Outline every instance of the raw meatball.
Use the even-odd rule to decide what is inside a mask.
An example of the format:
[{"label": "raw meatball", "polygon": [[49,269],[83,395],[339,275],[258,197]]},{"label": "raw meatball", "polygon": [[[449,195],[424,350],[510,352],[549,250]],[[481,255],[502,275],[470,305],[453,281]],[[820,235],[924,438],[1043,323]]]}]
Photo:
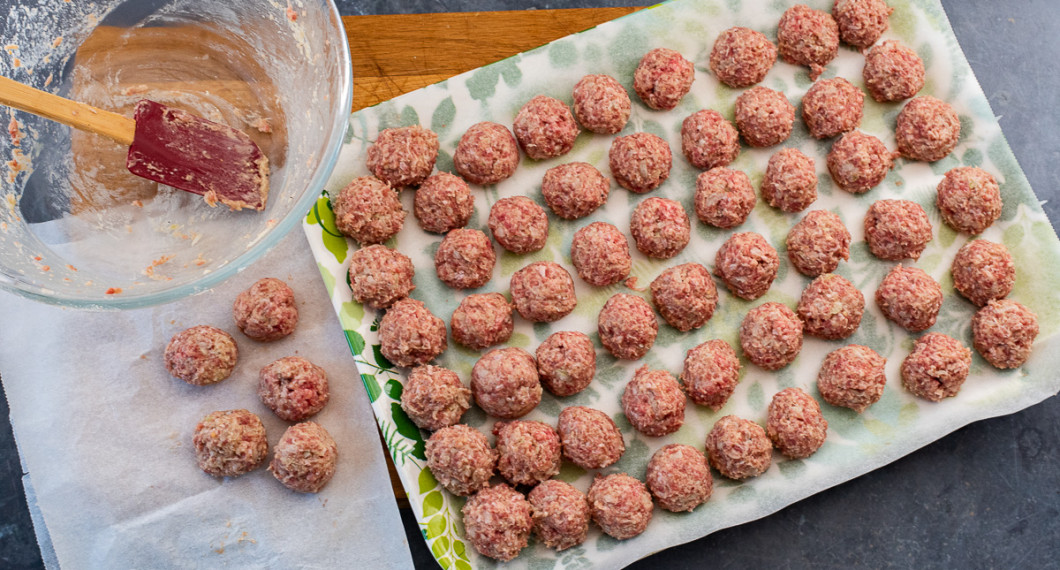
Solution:
[{"label": "raw meatball", "polygon": [[631,101],[626,91],[618,81],[607,75],[585,75],[573,88],[573,108],[576,119],[585,129],[598,134],[616,134],[624,128],[631,113]]},{"label": "raw meatball", "polygon": [[723,229],[730,229],[740,225],[747,219],[755,205],[756,197],[749,179],[744,172],[723,167],[718,167],[699,174],[696,180],[696,190],[694,196],[694,207],[697,218],[704,223]]},{"label": "raw meatball", "polygon": [[945,398],[956,396],[969,373],[971,362],[971,351],[954,338],[941,333],[928,333],[917,340],[912,351],[901,364],[902,384],[914,395],[937,402]]},{"label": "raw meatball", "polygon": [[768,408],[767,433],[776,448],[783,454],[793,459],[800,459],[812,456],[823,444],[827,435],[827,423],[816,400],[804,391],[795,387],[785,389],[774,395]]},{"label": "raw meatball", "polygon": [[660,507],[672,512],[692,511],[699,505],[707,501],[712,494],[713,480],[706,457],[692,446],[680,444],[668,444],[655,452],[648,463],[646,477],[647,485]]},{"label": "raw meatball", "polygon": [[776,61],[777,53],[776,47],[765,35],[760,32],[743,27],[734,27],[721,32],[715,41],[709,58],[709,67],[721,82],[733,88],[744,88],[761,82]]},{"label": "raw meatball", "polygon": [[654,134],[639,132],[625,136],[614,138],[609,151],[609,164],[612,174],[619,185],[635,193],[646,193],[656,188],[668,178],[672,164],[672,153],[666,141]]},{"label": "raw meatball", "polygon": [[865,238],[871,252],[877,257],[885,260],[918,259],[932,237],[932,229],[926,213],[919,204],[906,200],[883,199],[873,203],[866,215],[864,223],[865,231]]},{"label": "raw meatball", "polygon": [[876,42],[888,28],[888,17],[894,10],[883,0],[835,0],[832,10],[832,15],[837,23],[841,40],[850,45],[863,50]]},{"label": "raw meatball", "polygon": [[909,159],[933,162],[948,156],[959,142],[961,126],[959,118],[955,110],[947,103],[931,96],[918,96],[909,101],[898,115],[895,134],[899,154]]},{"label": "raw meatball", "polygon": [[376,177],[395,188],[419,185],[429,176],[434,168],[439,148],[438,136],[432,131],[417,125],[405,127],[384,129],[367,151],[367,167]]},{"label": "raw meatball", "polygon": [[998,184],[991,174],[978,167],[958,167],[947,172],[937,188],[937,205],[944,221],[956,231],[974,235],[981,233],[1000,217],[1002,210],[1002,200]]},{"label": "raw meatball", "polygon": [[533,519],[533,532],[546,547],[561,551],[584,543],[587,537],[588,525],[591,518],[587,497],[574,486],[562,481],[551,479],[538,484],[527,496],[532,507]]},{"label": "raw meatball", "polygon": [[419,427],[428,431],[435,431],[441,428],[457,424],[465,412],[470,408],[471,392],[461,381],[456,373],[443,367],[427,365],[411,369],[402,391],[400,405],[412,421]]},{"label": "raw meatball", "polygon": [[1010,294],[1014,286],[1015,274],[1015,265],[1012,257],[1004,245],[979,239],[966,243],[957,253],[952,263],[951,272],[955,289],[975,305],[984,306],[990,301],[1004,298]]},{"label": "raw meatball", "polygon": [[718,112],[711,110],[701,110],[684,119],[681,130],[682,151],[692,165],[705,170],[721,166],[726,166],[737,158],[740,151],[739,134],[735,127]]},{"label": "raw meatball", "polygon": [[218,477],[235,477],[256,469],[266,458],[268,445],[264,426],[259,417],[245,409],[212,412],[197,424],[193,440],[198,465],[205,473]]},{"label": "raw meatball", "polygon": [[810,212],[791,229],[786,239],[787,255],[793,267],[806,276],[813,277],[835,271],[840,261],[849,259],[849,248],[852,237],[837,214],[823,210],[815,210]]},{"label": "raw meatball", "polygon": [[290,426],[284,433],[275,447],[273,458],[268,468],[277,480],[290,490],[305,493],[317,493],[331,480],[335,472],[337,463],[337,446],[331,435],[320,425],[310,420]]},{"label": "raw meatball", "polygon": [[497,466],[498,472],[508,481],[514,485],[535,486],[559,473],[561,462],[561,444],[559,436],[553,427],[538,421],[517,420],[510,422],[497,422],[491,430],[496,437],[496,448],[499,454]]},{"label": "raw meatball", "polygon": [[383,243],[395,235],[402,229],[406,215],[398,196],[398,192],[386,183],[372,176],[365,176],[353,180],[332,199],[336,228],[343,234],[364,245]]},{"label": "raw meatball", "polygon": [[778,302],[767,302],[749,311],[742,321],[739,334],[741,346],[746,356],[755,364],[767,370],[775,371],[791,363],[801,350],[803,338],[803,323],[790,308]]},{"label": "raw meatball", "polygon": [[511,132],[504,126],[496,123],[483,121],[471,126],[461,138],[453,156],[454,166],[458,174],[469,182],[482,185],[495,184],[508,178],[513,174],[519,163],[519,155],[517,143]]},{"label": "raw meatball", "polygon": [[434,262],[437,275],[442,282],[455,289],[478,288],[490,281],[496,260],[496,255],[489,237],[482,231],[474,229],[458,228],[446,234],[435,253]]},{"label": "raw meatball", "polygon": [[583,390],[591,383],[596,371],[596,360],[595,349],[590,338],[583,333],[570,331],[559,331],[551,334],[536,350],[536,358],[540,380],[546,390],[557,396],[570,396]]},{"label": "raw meatball", "polygon": [[398,300],[407,297],[415,287],[413,283],[414,267],[409,257],[395,250],[379,244],[375,244],[357,250],[352,253],[348,274],[353,299],[372,309],[385,309]]},{"label": "raw meatball", "polygon": [[817,178],[814,160],[795,148],[785,148],[772,155],[768,162],[761,186],[762,197],[769,205],[790,213],[802,211],[817,199]]},{"label": "raw meatball", "polygon": [[544,200],[553,212],[561,218],[571,220],[587,216],[606,203],[610,189],[610,182],[593,166],[584,162],[573,162],[551,168],[544,173],[541,190]]},{"label": "raw meatball", "polygon": [[721,409],[734,391],[739,379],[740,363],[734,350],[727,342],[717,339],[704,342],[689,350],[686,355],[680,379],[689,398],[696,404],[709,407],[715,411]]},{"label": "raw meatball", "polygon": [[259,374],[258,394],[263,404],[270,409],[281,419],[291,422],[299,422],[317,413],[324,408],[330,397],[327,375],[324,369],[301,357],[291,356],[276,360],[262,368]]},{"label": "raw meatball", "polygon": [[753,147],[766,147],[773,146],[787,140],[793,128],[795,117],[795,108],[781,92],[766,87],[758,86],[745,91],[737,97],[735,105],[735,120],[737,128],[748,144]]},{"label": "raw meatball", "polygon": [[870,348],[859,345],[849,345],[831,352],[824,359],[817,378],[817,386],[824,400],[832,405],[849,408],[858,413],[862,412],[881,398],[886,384],[885,367],[886,359]]},{"label": "raw meatball", "polygon": [[813,84],[802,99],[802,117],[812,136],[819,139],[829,138],[858,128],[862,118],[864,101],[864,92],[844,78],[837,77],[830,79],[822,79]]},{"label": "raw meatball", "polygon": [[660,314],[672,327],[682,332],[701,327],[713,316],[718,300],[717,290],[707,269],[698,263],[686,263],[667,269],[652,282],[650,288],[653,303]]},{"label": "raw meatball", "polygon": [[625,540],[636,536],[644,532],[651,520],[653,507],[651,494],[641,481],[624,473],[616,473],[605,476],[597,474],[588,492],[588,498],[592,518],[607,535],[619,540]]},{"label": "raw meatball", "polygon": [[485,434],[465,424],[457,424],[436,430],[426,442],[425,451],[427,466],[436,480],[447,490],[458,496],[468,496],[488,487],[498,461],[498,452],[491,447]]},{"label": "raw meatball", "polygon": [[832,147],[826,158],[827,165],[832,178],[840,189],[853,194],[864,193],[878,185],[884,180],[894,164],[893,155],[878,138],[859,131],[853,131],[843,135]]},{"label": "raw meatball", "polygon": [[598,332],[602,345],[617,359],[636,360],[644,356],[652,347],[658,332],[658,322],[649,304],[641,297],[625,293],[617,293],[605,303],[598,316]]},{"label": "raw meatball", "polygon": [[522,349],[513,347],[492,349],[479,359],[472,368],[471,381],[471,389],[475,402],[489,415],[505,419],[514,419],[525,415],[531,411],[540,403],[543,390],[540,383],[536,363],[532,355]]},{"label": "raw meatball", "polygon": [[237,295],[232,311],[237,326],[244,334],[253,339],[266,342],[278,340],[287,336],[293,332],[298,322],[298,314],[293,291],[285,282],[275,278],[263,278],[254,283],[251,287]]},{"label": "raw meatball", "polygon": [[626,384],[621,399],[624,413],[634,428],[646,435],[657,437],[669,434],[678,430],[684,422],[685,396],[676,380],[670,373],[663,370],[653,370],[644,365],[636,371],[632,379]]},{"label": "raw meatball", "polygon": [[545,246],[549,229],[547,214],[543,208],[531,199],[524,196],[515,196],[499,199],[491,208],[488,220],[488,225],[495,240],[505,249],[516,254],[523,254],[540,250]]},{"label": "raw meatball", "polygon": [[515,272],[510,280],[510,291],[515,308],[524,319],[533,322],[553,322],[569,314],[577,304],[573,280],[567,270],[554,262],[535,262]]},{"label": "raw meatball", "polygon": [[427,363],[447,349],[446,329],[444,321],[432,314],[422,302],[408,297],[394,303],[386,312],[380,321],[378,332],[380,343],[380,353],[396,366],[411,367]]},{"label": "raw meatball", "polygon": [[779,264],[779,258],[775,249],[759,234],[753,232],[735,233],[718,250],[715,262],[715,273],[723,282],[732,294],[746,300],[754,300],[764,295],[777,275]]},{"label": "raw meatball", "polygon": [[875,294],[876,303],[885,317],[911,332],[919,332],[931,327],[935,322],[942,304],[943,297],[940,285],[926,273],[918,268],[898,265],[885,276]]},{"label": "raw meatball", "polygon": [[828,340],[836,340],[848,337],[856,332],[863,315],[865,304],[864,296],[848,279],[835,274],[823,274],[812,281],[803,292],[797,307],[797,314],[804,324],[804,333]]},{"label": "raw meatball", "polygon": [[625,450],[624,440],[614,421],[601,411],[582,406],[566,407],[559,413],[558,428],[563,448],[563,456],[576,465],[585,469],[600,469],[612,465],[620,459]]},{"label": "raw meatball", "polygon": [[540,160],[557,157],[570,151],[579,132],[579,128],[566,104],[554,98],[538,94],[522,107],[514,119],[513,130],[519,145],[530,159]]},{"label": "raw meatball", "polygon": [[642,201],[635,207],[631,217],[630,229],[638,250],[647,256],[658,259],[667,259],[675,256],[683,250],[690,240],[690,222],[687,214],[679,202],[669,199],[657,197],[651,197]]},{"label": "raw meatball", "polygon": [[786,10],[779,21],[777,32],[778,49],[780,57],[788,63],[810,67],[810,79],[815,80],[823,73],[824,67],[835,58],[838,52],[839,36],[839,27],[831,15],[825,12],[811,9],[801,3]]},{"label": "raw meatball", "polygon": [[579,277],[591,285],[606,286],[621,282],[629,275],[632,265],[632,261],[626,237],[618,228],[608,222],[594,222],[574,232],[571,244],[571,258]]},{"label": "raw meatball", "polygon": [[1037,316],[1025,306],[1015,301],[1003,299],[991,301],[976,313],[972,321],[973,345],[983,358],[998,369],[1016,368],[1022,366],[1030,356],[1034,341],[1039,332]]},{"label": "raw meatball", "polygon": [[512,306],[502,294],[495,293],[471,294],[464,298],[453,312],[450,323],[454,342],[475,350],[482,349],[507,342],[513,332],[514,324],[512,313]]},{"label": "raw meatball", "polygon": [[690,91],[694,78],[693,64],[676,51],[665,48],[655,48],[644,55],[634,73],[634,90],[647,106],[656,110],[669,110],[675,108],[682,98]]},{"label": "raw meatball", "polygon": [[467,500],[461,510],[466,538],[481,555],[503,562],[513,560],[528,543],[533,524],[530,505],[523,494],[502,483],[497,485],[483,489]]},{"label": "raw meatball", "polygon": [[230,376],[238,360],[238,350],[234,340],[227,332],[208,325],[198,325],[180,332],[172,337],[164,352],[164,363],[167,371],[173,376],[193,385],[205,385],[217,383]]},{"label": "raw meatball", "polygon": [[466,182],[458,176],[444,172],[440,172],[427,178],[414,193],[414,214],[423,230],[432,233],[444,234],[453,229],[464,227],[469,222],[474,210],[474,199]]},{"label": "raw meatball", "polygon": [[863,71],[863,78],[869,94],[878,102],[895,102],[914,97],[923,87],[925,82],[925,65],[916,52],[894,40],[887,40],[872,48],[866,56]]},{"label": "raw meatball", "polygon": [[730,414],[718,420],[708,434],[706,440],[706,450],[709,463],[725,477],[738,480],[754,477],[764,473],[771,464],[772,446],[765,430],[756,423]]}]

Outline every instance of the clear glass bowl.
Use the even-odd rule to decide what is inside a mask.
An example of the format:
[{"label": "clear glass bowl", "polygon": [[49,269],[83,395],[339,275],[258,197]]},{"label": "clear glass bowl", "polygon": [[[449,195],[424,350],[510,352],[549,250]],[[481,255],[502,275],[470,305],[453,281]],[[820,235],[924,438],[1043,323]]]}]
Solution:
[{"label": "clear glass bowl", "polygon": [[338,11],[330,0],[218,2],[214,0],[118,0],[93,3],[17,0],[0,3],[0,35],[5,41],[0,73],[23,83],[126,114],[139,98],[148,98],[225,122],[250,134],[268,155],[272,169],[268,203],[265,211],[229,211],[226,206],[210,207],[198,196],[138,179],[124,171],[125,150],[97,135],[85,134],[32,115],[0,107],[9,136],[0,136],[0,279],[0,288],[46,302],[82,308],[133,308],[172,301],[208,289],[254,262],[300,222],[320,193],[335,165],[345,135],[352,98],[352,73],[345,33]]}]

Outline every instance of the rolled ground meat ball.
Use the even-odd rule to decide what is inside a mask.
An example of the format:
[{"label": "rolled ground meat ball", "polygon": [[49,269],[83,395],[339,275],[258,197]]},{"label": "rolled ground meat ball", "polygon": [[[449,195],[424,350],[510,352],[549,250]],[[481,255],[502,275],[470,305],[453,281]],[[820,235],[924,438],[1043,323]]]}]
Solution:
[{"label": "rolled ground meat ball", "polygon": [[1015,265],[1012,257],[1004,245],[979,239],[967,243],[957,252],[951,267],[951,273],[956,290],[974,304],[981,307],[990,301],[1007,297],[1013,289],[1015,277]]},{"label": "rolled ground meat ball", "polygon": [[918,259],[932,237],[932,229],[926,213],[920,205],[908,200],[883,199],[873,203],[866,215],[864,223],[866,241],[871,252],[877,257],[885,260]]},{"label": "rolled ground meat ball", "polygon": [[700,110],[684,119],[681,130],[682,151],[691,164],[697,168],[705,170],[721,166],[726,166],[737,158],[740,151],[739,134],[735,127],[718,112],[711,110]]},{"label": "rolled ground meat ball", "polygon": [[835,0],[832,10],[832,15],[837,23],[841,40],[850,45],[863,50],[876,42],[888,28],[888,17],[894,10],[883,0]]},{"label": "rolled ground meat ball", "polygon": [[931,96],[918,96],[909,101],[898,115],[895,134],[899,154],[906,158],[928,162],[933,162],[948,156],[959,142],[961,126],[959,118],[955,110],[947,103]]},{"label": "rolled ground meat ball", "polygon": [[911,49],[894,40],[887,40],[872,48],[865,57],[863,76],[866,88],[871,96],[878,102],[895,102],[914,97],[923,87],[925,82],[925,66],[920,57]]},{"label": "rolled ground meat ball", "polygon": [[472,368],[471,381],[471,389],[475,402],[489,415],[505,419],[514,419],[525,415],[534,409],[540,402],[542,394],[536,363],[532,355],[521,349],[513,347],[492,349],[479,359]]},{"label": "rolled ground meat ball", "polygon": [[582,162],[572,162],[548,169],[543,178],[541,190],[546,203],[555,214],[561,218],[570,220],[581,218],[588,215],[606,203],[610,189],[610,182],[592,165]]},{"label": "rolled ground meat ball", "polygon": [[414,214],[423,230],[432,233],[444,234],[453,229],[465,227],[472,216],[474,208],[474,199],[466,182],[458,176],[445,172],[440,172],[427,178],[415,192],[414,203]]},{"label": "rolled ground meat ball", "polygon": [[597,474],[588,492],[588,498],[592,518],[607,535],[619,540],[625,540],[636,536],[644,532],[651,520],[653,507],[651,494],[641,481],[624,473],[616,473],[605,476]]},{"label": "rolled ground meat ball", "polygon": [[492,431],[496,438],[496,448],[499,454],[497,466],[498,472],[508,481],[514,485],[534,486],[550,478],[559,472],[561,463],[561,444],[559,436],[553,427],[538,421],[517,420],[510,422],[496,422]]},{"label": "rolled ground meat ball", "polygon": [[435,253],[434,262],[437,275],[442,282],[455,289],[476,288],[483,286],[491,279],[496,259],[492,243],[485,233],[477,229],[458,228],[447,233]]},{"label": "rolled ground meat ball", "polygon": [[690,241],[690,222],[687,214],[679,202],[669,199],[657,197],[649,197],[641,202],[635,207],[631,217],[630,229],[638,250],[650,257],[658,259],[668,259],[680,253]]},{"label": "rolled ground meat ball", "polygon": [[558,420],[558,430],[563,448],[563,456],[576,465],[585,469],[601,469],[617,462],[625,451],[624,440],[614,421],[604,413],[598,410],[582,406],[572,406],[561,410]]},{"label": "rolled ground meat ball", "polygon": [[509,178],[517,168],[519,161],[519,153],[516,141],[511,132],[504,126],[493,122],[479,122],[469,128],[461,138],[453,156],[454,167],[459,175],[469,182],[482,185],[495,184]]},{"label": "rolled ground meat ball", "polygon": [[259,417],[245,409],[216,411],[209,414],[198,423],[193,437],[196,459],[200,468],[206,473],[218,477],[235,477],[256,469],[266,458],[268,445],[264,426]]},{"label": "rolled ground meat ball", "polygon": [[332,199],[336,228],[343,234],[364,245],[383,243],[395,235],[402,229],[406,215],[396,191],[386,183],[372,176],[365,176],[353,180]]},{"label": "rolled ground meat ball", "polygon": [[285,282],[275,278],[264,278],[257,281],[249,288],[238,295],[233,305],[233,317],[239,329],[250,338],[266,342],[278,340],[287,336],[293,332],[298,322],[298,313],[293,291]]},{"label": "rolled ground meat ball", "polygon": [[715,411],[721,409],[734,391],[739,379],[740,363],[734,350],[727,342],[717,339],[704,342],[689,350],[686,355],[680,379],[689,398],[696,404],[709,407]]},{"label": "rolled ground meat ball", "polygon": [[591,516],[586,495],[568,483],[553,479],[542,482],[529,492],[527,497],[532,507],[533,525],[533,532],[546,547],[561,551],[585,542]]},{"label": "rolled ground meat ball", "polygon": [[531,199],[524,196],[515,196],[499,199],[491,208],[488,220],[488,225],[494,238],[503,248],[514,253],[521,254],[537,251],[545,246],[549,230],[548,217],[543,208]]},{"label": "rolled ground meat ball", "polygon": [[860,414],[880,399],[886,385],[885,366],[887,360],[870,348],[859,345],[849,345],[831,352],[825,357],[817,378],[817,386],[824,400],[832,405],[849,408]]},{"label": "rolled ground meat ball", "polygon": [[471,392],[461,381],[456,373],[443,367],[427,365],[416,367],[410,371],[401,394],[400,406],[418,427],[428,431],[435,431],[441,428],[457,424],[465,412],[470,408]]},{"label": "rolled ground meat ball", "polygon": [[698,263],[686,263],[667,269],[652,282],[650,288],[653,303],[660,314],[675,329],[684,332],[703,326],[712,317],[718,301],[717,290],[707,269]]},{"label": "rolled ground meat ball", "polygon": [[362,304],[374,309],[385,309],[398,300],[406,297],[416,288],[413,284],[414,268],[410,258],[396,250],[377,244],[358,249],[352,253],[348,272],[349,282],[353,299]]},{"label": "rolled ground meat ball", "polygon": [[741,323],[740,331],[740,342],[745,355],[755,364],[769,371],[777,370],[791,363],[801,350],[803,338],[803,323],[790,308],[778,302],[767,302],[749,311]]},{"label": "rolled ground meat ball", "polygon": [[512,313],[512,306],[502,294],[498,293],[471,294],[463,299],[453,313],[450,322],[454,342],[472,349],[478,350],[507,342],[513,332],[514,324]]},{"label": "rolled ground meat ball", "polygon": [[336,443],[327,430],[315,422],[307,421],[290,426],[284,433],[275,447],[273,457],[268,469],[281,484],[293,491],[304,493],[317,493],[331,480],[335,472],[338,458]]},{"label": "rolled ground meat ball", "polygon": [[802,211],[817,199],[817,178],[814,160],[795,148],[784,148],[770,156],[761,186],[762,197],[769,205],[790,213]]},{"label": "rolled ground meat ball", "polygon": [[813,277],[835,271],[840,261],[849,259],[849,247],[852,237],[837,214],[823,210],[815,210],[810,212],[791,229],[786,239],[787,256],[795,269],[806,276]]},{"label": "rolled ground meat ball", "polygon": [[668,178],[672,163],[672,153],[666,141],[654,134],[639,132],[625,136],[614,138],[609,151],[609,164],[612,174],[619,185],[635,193],[646,193],[656,188]]},{"label": "rolled ground meat ball", "polygon": [[706,457],[692,446],[680,444],[668,444],[654,453],[647,466],[646,481],[649,489],[660,507],[672,512],[692,511],[699,505],[707,501],[712,494],[713,480]]},{"label": "rolled ground meat ball", "polygon": [[396,188],[420,185],[431,173],[435,164],[439,148],[438,136],[432,131],[417,125],[405,127],[384,129],[367,151],[367,166],[374,176]]},{"label": "rolled ground meat ball", "polygon": [[636,371],[633,377],[626,385],[621,398],[621,402],[625,415],[635,429],[647,435],[655,437],[666,435],[677,431],[684,423],[685,396],[675,378],[664,370],[653,370],[644,365]]},{"label": "rolled ground meat ball", "polygon": [[795,109],[783,94],[767,87],[757,86],[746,91],[737,97],[735,105],[735,120],[737,128],[748,144],[753,147],[766,147],[773,146],[787,140],[793,128],[795,117]]},{"label": "rolled ground meat ball", "polygon": [[735,233],[719,248],[716,256],[714,273],[720,278],[732,294],[746,300],[755,300],[766,293],[777,274],[779,266],[779,258],[775,249],[759,234],[753,232]]},{"label": "rolled ground meat ball", "polygon": [[797,307],[797,314],[804,324],[804,333],[828,340],[836,340],[848,337],[856,332],[863,315],[865,304],[864,296],[849,280],[837,274],[823,274],[812,281],[803,292]]},{"label": "rolled ground meat ball", "polygon": [[626,91],[618,81],[607,75],[585,75],[573,88],[573,109],[576,119],[585,129],[598,134],[616,134],[624,128],[631,113],[631,101]]},{"label": "rolled ground meat ball", "polygon": [[694,207],[697,218],[704,223],[723,229],[729,229],[740,225],[747,219],[755,205],[756,197],[749,179],[744,172],[723,167],[718,167],[701,173],[697,177],[694,198]]},{"label": "rolled ground meat ball", "polygon": [[864,92],[844,78],[837,77],[830,79],[822,79],[813,84],[802,99],[802,117],[812,136],[819,139],[829,138],[858,128],[862,118],[864,101]]},{"label": "rolled ground meat ball", "polygon": [[786,10],[779,21],[777,32],[778,51],[781,58],[788,63],[810,67],[810,79],[815,80],[823,73],[824,67],[835,58],[838,52],[839,36],[839,27],[831,15],[825,12],[814,10],[802,4],[798,4]]},{"label": "rolled ground meat ball", "polygon": [[531,512],[531,505],[522,494],[502,483],[497,485],[483,489],[467,500],[461,511],[466,538],[481,555],[504,562],[514,559],[528,543],[533,524]]},{"label": "rolled ground meat ball", "polygon": [[446,329],[444,321],[432,314],[422,302],[407,297],[394,303],[386,312],[380,321],[378,330],[381,354],[396,366],[410,367],[428,363],[447,349]]},{"label": "rolled ground meat ball", "polygon": [[767,433],[776,448],[783,454],[793,459],[800,459],[812,456],[823,444],[827,435],[827,423],[816,400],[804,391],[795,387],[785,389],[774,395],[768,408]]},{"label": "rolled ground meat ball", "polygon": [[574,232],[571,244],[571,258],[579,277],[591,285],[606,286],[621,282],[629,275],[632,265],[632,261],[626,237],[618,228],[608,222],[594,222]]},{"label": "rolled ground meat ball", "polygon": [[893,155],[878,138],[859,131],[853,131],[843,135],[839,140],[834,143],[826,159],[827,165],[833,180],[840,189],[853,194],[864,193],[878,185],[884,180],[894,164]]},{"label": "rolled ground meat ball", "polygon": [[743,27],[733,27],[721,32],[715,41],[709,58],[709,67],[722,83],[734,88],[748,87],[762,81],[775,62],[777,55],[777,48],[765,35],[760,32]]},{"label": "rolled ground meat ball", "polygon": [[562,102],[554,98],[538,94],[522,107],[514,119],[513,128],[514,134],[519,145],[530,159],[540,160],[557,157],[569,152],[578,134],[579,129],[569,108]]},{"label": "rolled ground meat ball", "polygon": [[180,332],[172,337],[164,352],[164,363],[167,371],[173,376],[193,385],[205,385],[217,383],[230,376],[238,360],[238,350],[234,340],[227,332],[208,325],[198,325]]},{"label": "rolled ground meat ball", "polygon": [[498,459],[498,452],[490,446],[488,439],[483,433],[465,424],[456,424],[436,430],[427,440],[425,448],[426,464],[435,478],[445,489],[458,496],[468,496],[488,487]]},{"label": "rolled ground meat ball", "polygon": [[756,423],[730,414],[718,420],[708,434],[706,440],[706,450],[709,463],[724,476],[732,479],[741,480],[757,476],[765,472],[771,464],[772,446],[765,430]]},{"label": "rolled ground meat ball", "polygon": [[647,106],[656,110],[669,110],[675,108],[682,98],[690,91],[694,78],[694,69],[692,64],[679,53],[669,48],[655,48],[643,56],[634,74],[634,90]]},{"label": "rolled ground meat ball", "polygon": [[994,367],[1001,369],[1017,368],[1023,365],[1029,357],[1033,347],[1033,343],[1039,332],[1038,317],[1025,306],[1015,301],[1003,299],[991,301],[976,313],[972,321],[973,344],[977,352]]},{"label": "rolled ground meat ball", "polygon": [[560,331],[551,334],[536,350],[536,357],[540,381],[549,392],[560,397],[573,395],[583,390],[591,383],[596,371],[596,360],[595,349],[590,338],[583,333],[570,331]]},{"label": "rolled ground meat ball", "polygon": [[941,333],[929,333],[916,340],[912,351],[901,364],[902,384],[914,395],[937,402],[945,398],[956,396],[969,373],[971,362],[971,351],[954,338]]},{"label": "rolled ground meat ball", "polygon": [[919,332],[931,327],[935,322],[942,304],[943,297],[940,285],[926,273],[918,268],[897,265],[884,278],[875,294],[876,303],[885,317],[911,332]]},{"label": "rolled ground meat ball", "polygon": [[514,307],[524,319],[533,322],[553,322],[569,314],[577,304],[573,281],[568,271],[554,262],[535,262],[515,272],[510,280],[510,290]]},{"label": "rolled ground meat ball", "polygon": [[974,235],[981,233],[1000,217],[1002,210],[1002,201],[999,186],[991,174],[978,167],[958,167],[948,171],[938,186],[936,203],[945,222],[956,231]]},{"label": "rolled ground meat ball", "polygon": [[281,419],[291,422],[299,422],[317,413],[324,408],[330,397],[327,375],[324,369],[301,357],[291,356],[276,360],[262,368],[259,374],[258,394],[263,404],[270,409]]},{"label": "rolled ground meat ball", "polygon": [[617,293],[605,303],[598,316],[598,332],[602,345],[617,359],[636,360],[644,356],[652,347],[658,332],[658,323],[654,313],[647,301],[635,295],[624,293]]}]

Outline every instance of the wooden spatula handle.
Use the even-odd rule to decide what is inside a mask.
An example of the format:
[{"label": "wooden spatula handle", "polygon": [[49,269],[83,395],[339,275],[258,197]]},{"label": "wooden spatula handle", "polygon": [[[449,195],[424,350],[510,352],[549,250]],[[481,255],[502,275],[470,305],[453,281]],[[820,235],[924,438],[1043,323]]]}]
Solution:
[{"label": "wooden spatula handle", "polygon": [[38,90],[0,75],[0,103],[50,119],[78,129],[100,134],[127,146],[132,144],[135,132],[135,121],[130,118]]}]

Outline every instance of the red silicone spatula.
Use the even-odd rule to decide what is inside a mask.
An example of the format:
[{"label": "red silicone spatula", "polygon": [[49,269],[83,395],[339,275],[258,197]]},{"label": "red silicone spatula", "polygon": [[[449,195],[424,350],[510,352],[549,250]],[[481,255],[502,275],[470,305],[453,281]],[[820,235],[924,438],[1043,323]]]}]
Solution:
[{"label": "red silicone spatula", "polygon": [[78,129],[100,134],[129,147],[126,168],[135,175],[200,195],[211,205],[222,203],[234,210],[248,208],[263,211],[267,199],[269,179],[268,159],[246,134],[234,128],[207,120],[182,110],[170,108],[150,100],[141,100],[137,105],[132,119],[115,113],[96,108],[32,88],[5,77],[0,77],[0,103],[50,119]]}]

